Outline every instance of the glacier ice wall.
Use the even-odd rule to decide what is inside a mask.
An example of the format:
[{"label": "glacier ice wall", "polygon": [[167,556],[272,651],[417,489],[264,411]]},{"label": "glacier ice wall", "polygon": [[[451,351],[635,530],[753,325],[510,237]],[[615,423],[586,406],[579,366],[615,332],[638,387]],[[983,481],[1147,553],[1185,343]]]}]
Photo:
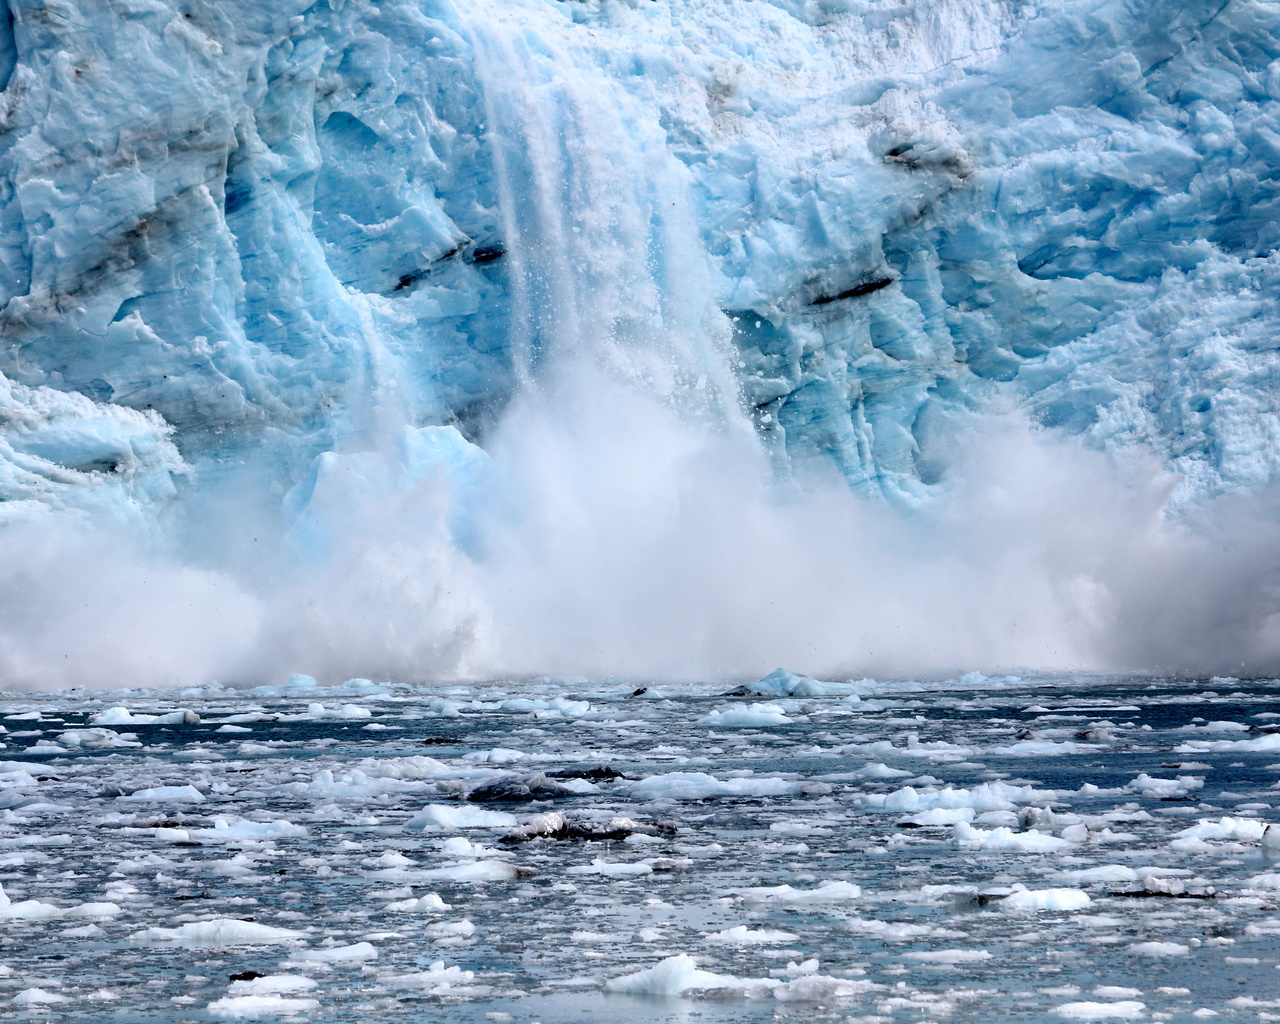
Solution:
[{"label": "glacier ice wall", "polygon": [[[1280,466],[1275,242],[1280,134],[1280,10],[1267,1],[729,0],[319,0],[12,0],[0,22],[0,506],[10,541],[8,591],[52,595],[5,619],[5,676],[39,681],[261,674],[286,668],[464,675],[498,671],[734,672],[773,666],[894,670],[1012,663],[1260,670],[1273,664],[1274,484]],[[122,614],[61,616],[67,593],[138,602],[131,633]]]}]

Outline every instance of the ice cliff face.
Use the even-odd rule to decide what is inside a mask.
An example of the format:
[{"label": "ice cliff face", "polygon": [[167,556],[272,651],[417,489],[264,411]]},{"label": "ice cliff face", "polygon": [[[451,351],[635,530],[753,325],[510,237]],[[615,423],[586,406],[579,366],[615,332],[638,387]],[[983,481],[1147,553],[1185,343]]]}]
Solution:
[{"label": "ice cliff face", "polygon": [[1103,448],[1145,447],[1180,475],[1175,507],[1269,484],[1280,470],[1279,308],[1280,7],[1265,0],[930,0],[655,0],[278,0],[12,0],[0,24],[0,500],[12,519],[63,509],[123,520],[217,533],[234,492],[238,518],[284,522],[294,543],[316,553],[354,521],[333,513],[352,492],[402,495],[443,473],[456,499],[441,515],[462,552],[480,558],[472,497],[502,430],[536,436],[539,419],[520,420],[523,395],[573,415],[602,373],[697,421],[759,437],[784,475],[835,467],[856,492],[919,506],[946,474],[947,444],[961,410],[1020,406],[1041,424]]},{"label": "ice cliff face", "polygon": [[[1150,443],[1185,476],[1188,493],[1259,485],[1277,472],[1275,294],[1280,101],[1280,11],[1267,2],[856,3],[392,2],[14,2],[0,29],[6,130],[0,146],[0,327],[4,335],[3,497],[63,503],[164,500],[176,450],[210,480],[227,460],[260,459],[283,488],[294,484],[317,453],[366,439],[393,386],[397,418],[412,425],[454,423],[479,440],[509,399],[520,367],[512,342],[513,241],[502,189],[533,180],[534,169],[500,166],[509,125],[486,125],[495,96],[513,79],[562,145],[565,166],[590,159],[587,146],[615,147],[607,158],[642,161],[617,204],[676,194],[695,222],[710,262],[710,301],[732,319],[738,383],[762,433],[796,458],[830,457],[857,487],[915,494],[931,480],[930,443],[950,407],[1016,393],[1043,423],[1107,443]],[[518,257],[532,265],[575,239],[536,238]],[[683,257],[648,247],[655,281]],[[587,191],[547,202],[601,202]]]}]

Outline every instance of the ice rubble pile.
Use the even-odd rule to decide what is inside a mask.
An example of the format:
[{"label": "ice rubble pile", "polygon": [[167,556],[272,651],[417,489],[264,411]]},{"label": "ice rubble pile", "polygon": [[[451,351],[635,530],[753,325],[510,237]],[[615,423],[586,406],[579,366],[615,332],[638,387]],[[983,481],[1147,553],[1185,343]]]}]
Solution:
[{"label": "ice rubble pile", "polygon": [[[570,123],[575,103],[594,90],[621,112],[612,135],[639,141],[616,159],[648,161],[636,176],[688,197],[709,265],[709,297],[732,331],[737,382],[763,436],[793,459],[831,458],[858,489],[914,494],[937,472],[931,445],[952,411],[1003,393],[1025,397],[1041,421],[1102,443],[1147,442],[1184,475],[1183,498],[1264,484],[1280,469],[1276,371],[1280,9],[1264,0],[1062,0],[1036,5],[1000,0],[874,4],[801,0],[634,3],[521,0],[455,6],[433,0],[190,4],[85,0],[48,17],[43,2],[16,0],[0,19],[0,79],[6,127],[0,162],[0,495],[12,515],[61,506],[147,519],[181,486],[215,492],[261,473],[303,485],[296,506],[336,463],[312,460],[343,447],[394,447],[405,467],[399,484],[443,464],[464,479],[480,458],[470,442],[500,413],[520,375],[511,340],[512,290],[546,251],[519,252],[501,208],[503,144],[489,120],[495,39],[526,63],[533,112],[562,134],[567,166],[590,157]],[[661,288],[691,257],[653,249],[652,285]]]}]

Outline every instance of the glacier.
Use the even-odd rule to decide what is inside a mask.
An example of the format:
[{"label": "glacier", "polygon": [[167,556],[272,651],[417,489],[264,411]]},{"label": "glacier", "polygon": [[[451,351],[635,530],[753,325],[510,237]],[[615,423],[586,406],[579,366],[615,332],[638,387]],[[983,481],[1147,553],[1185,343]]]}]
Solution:
[{"label": "glacier", "polygon": [[548,672],[659,678],[762,673],[784,662],[803,672],[912,672],[1025,665],[1265,673],[1280,664],[1274,592],[1280,542],[1273,511],[1280,465],[1276,295],[1280,125],[1280,10],[1266,0],[943,0],[931,3],[864,0],[378,0],[12,0],[0,20],[0,524],[0,676],[33,686],[372,674],[450,678]]}]

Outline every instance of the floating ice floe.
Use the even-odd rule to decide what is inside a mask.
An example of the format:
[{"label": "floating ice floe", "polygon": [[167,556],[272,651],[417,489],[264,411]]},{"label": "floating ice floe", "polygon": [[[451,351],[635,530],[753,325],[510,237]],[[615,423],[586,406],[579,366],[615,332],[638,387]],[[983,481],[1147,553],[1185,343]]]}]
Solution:
[{"label": "floating ice floe", "polygon": [[791,724],[795,720],[787,716],[786,709],[775,704],[756,703],[743,707],[729,706],[717,709],[699,719],[699,723],[715,727],[762,727]]},{"label": "floating ice floe", "polygon": [[198,789],[190,785],[181,786],[163,786],[144,789],[116,798],[122,801],[180,802],[187,802],[196,803],[205,802],[206,798]]},{"label": "floating ice floe", "polygon": [[185,830],[189,839],[202,842],[231,842],[245,840],[266,840],[305,837],[308,833],[306,827],[283,820],[264,822],[241,820],[232,821],[222,817],[214,819],[214,828]]},{"label": "floating ice floe", "polygon": [[1008,827],[999,827],[988,830],[979,829],[960,821],[954,826],[953,837],[956,844],[965,848],[991,852],[1046,853],[1063,851],[1074,844],[1068,839],[1036,831],[1016,832]]},{"label": "floating ice floe", "polygon": [[953,810],[967,808],[977,812],[1012,809],[1021,805],[1050,802],[1058,796],[1057,792],[1037,789],[1031,786],[1018,786],[996,781],[967,788],[906,786],[886,794],[858,794],[855,804],[866,809],[900,812],[917,812],[939,809]]},{"label": "floating ice floe", "polygon": [[769,777],[748,777],[720,780],[701,772],[674,772],[618,784],[617,792],[638,801],[666,799],[677,800],[699,800],[719,798],[781,796],[801,793],[804,783]]},{"label": "floating ice floe", "polygon": [[370,799],[385,793],[412,793],[430,789],[429,783],[385,777],[372,778],[358,768],[336,776],[331,769],[322,769],[313,776],[311,781],[288,783],[272,787],[272,795],[308,800]]},{"label": "floating ice floe", "polygon": [[665,959],[648,969],[606,981],[605,991],[640,996],[674,996],[695,993],[714,993],[717,998],[735,995],[745,998],[771,997],[781,1002],[817,1002],[850,998],[881,987],[866,980],[837,978],[815,974],[805,974],[790,981],[773,978],[746,978],[718,974],[698,968],[695,959],[685,953]]},{"label": "floating ice floe", "polygon": [[650,968],[631,974],[609,980],[604,984],[607,991],[634,995],[657,996],[672,996],[694,991],[732,990],[746,994],[765,993],[783,983],[777,979],[749,979],[717,974],[699,969],[693,957],[685,953],[667,958]]},{"label": "floating ice floe", "polygon": [[953,948],[910,952],[901,955],[905,959],[926,962],[948,964],[973,963],[981,962],[992,959],[993,954],[984,949],[975,949]]},{"label": "floating ice floe", "polygon": [[849,696],[856,697],[867,694],[874,686],[867,681],[852,683],[825,682],[780,668],[761,679],[740,685],[734,694],[772,694],[798,697]]},{"label": "floating ice floe", "polygon": [[431,913],[450,909],[451,905],[443,901],[437,893],[428,893],[420,897],[394,901],[386,905],[385,910],[394,913]]},{"label": "floating ice floe", "polygon": [[118,706],[97,713],[89,718],[89,724],[94,726],[164,724],[198,724],[201,720],[199,715],[193,711],[185,709],[153,715],[133,712],[126,707]]},{"label": "floating ice floe", "polygon": [[1112,1002],[1080,1001],[1062,1004],[1054,1008],[1055,1014],[1069,1019],[1090,1021],[1120,1019],[1135,1019],[1144,1016],[1145,1004],[1139,1001],[1129,1000],[1121,1000]]},{"label": "floating ice floe", "polygon": [[35,900],[25,900],[14,903],[0,884],[0,920],[51,920],[73,918],[101,919],[117,916],[123,912],[121,907],[113,902],[92,902],[75,905],[66,908]]},{"label": "floating ice floe", "polygon": [[823,883],[812,889],[799,889],[787,884],[770,887],[756,887],[740,890],[736,893],[748,902],[756,903],[803,904],[818,904],[842,902],[859,899],[862,894],[861,887],[854,883],[837,880]]},{"label": "floating ice floe", "polygon": [[65,747],[70,748],[102,749],[139,747],[143,745],[133,733],[122,734],[110,729],[102,728],[85,728],[65,731],[57,735],[57,741]]},{"label": "floating ice floe", "polygon": [[348,703],[335,707],[328,707],[320,703],[310,703],[308,707],[305,717],[316,720],[333,720],[368,719],[372,717],[372,712],[369,708],[359,705]]},{"label": "floating ice floe", "polygon": [[517,825],[519,820],[516,816],[506,812],[496,811],[465,804],[430,804],[406,821],[404,827],[411,830],[419,830],[434,826],[449,828],[509,828]]},{"label": "floating ice floe", "polygon": [[1174,844],[1180,839],[1189,838],[1205,840],[1238,840],[1250,842],[1256,842],[1262,839],[1268,827],[1267,823],[1254,818],[1246,818],[1226,816],[1216,820],[1208,819],[1200,819],[1197,823],[1174,834]]},{"label": "floating ice floe", "polygon": [[378,956],[377,947],[366,941],[345,945],[326,948],[303,950],[292,953],[289,958],[293,962],[343,963],[375,960]]},{"label": "floating ice floe", "polygon": [[28,1006],[33,1007],[57,1004],[69,1001],[67,996],[38,987],[30,987],[20,991],[12,997],[13,1004],[17,1006]]},{"label": "floating ice floe", "polygon": [[368,877],[379,880],[412,882],[419,881],[439,881],[480,882],[512,880],[530,872],[505,861],[494,859],[485,859],[427,869],[396,867],[370,872]]},{"label": "floating ice floe", "polygon": [[798,940],[799,936],[793,933],[781,930],[761,929],[754,930],[745,925],[739,925],[703,936],[705,942],[736,945],[764,945],[790,942]]},{"label": "floating ice floe", "polygon": [[1190,951],[1190,947],[1184,944],[1168,941],[1148,941],[1129,945],[1128,949],[1133,952],[1145,956],[1153,956],[1158,957],[1187,955]]},{"label": "floating ice floe", "polygon": [[1139,874],[1133,869],[1124,865],[1111,864],[1085,869],[1080,869],[1064,871],[1057,874],[1056,878],[1064,881],[1084,884],[1097,883],[1129,882],[1138,880]]},{"label": "floating ice floe", "polygon": [[307,938],[304,932],[236,919],[220,918],[183,924],[175,928],[153,927],[131,934],[130,941],[136,944],[151,945],[174,945],[217,948],[242,945],[289,944]]},{"label": "floating ice floe", "polygon": [[473,984],[475,977],[474,972],[455,966],[445,967],[444,961],[435,961],[426,971],[381,977],[381,981],[389,986],[421,990],[424,994],[452,998],[471,998],[488,994],[490,986]]},{"label": "floating ice floe", "polygon": [[294,1016],[319,1009],[320,1004],[316,999],[274,995],[244,995],[223,997],[208,1004],[207,1011],[211,1016],[227,1018],[255,1018],[267,1016]]},{"label": "floating ice floe", "polygon": [[318,1009],[320,1004],[316,999],[296,995],[314,990],[318,985],[314,980],[300,975],[267,975],[253,979],[234,981],[230,986],[228,995],[209,1004],[206,1010],[213,1016],[236,1017],[289,1016]]},{"label": "floating ice floe", "polygon": [[593,874],[609,877],[631,877],[652,874],[653,868],[649,863],[641,862],[608,862],[600,858],[596,858],[588,865],[569,866],[566,870],[568,874],[583,875]]},{"label": "floating ice floe", "polygon": [[1064,888],[1039,890],[1023,890],[1014,892],[1000,901],[1000,909],[1015,910],[1030,910],[1069,911],[1078,909],[1089,904],[1092,900],[1088,894],[1080,890]]}]

